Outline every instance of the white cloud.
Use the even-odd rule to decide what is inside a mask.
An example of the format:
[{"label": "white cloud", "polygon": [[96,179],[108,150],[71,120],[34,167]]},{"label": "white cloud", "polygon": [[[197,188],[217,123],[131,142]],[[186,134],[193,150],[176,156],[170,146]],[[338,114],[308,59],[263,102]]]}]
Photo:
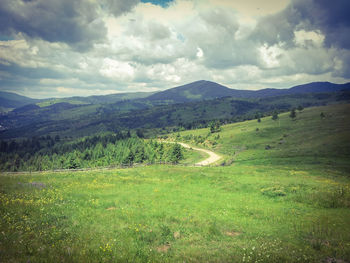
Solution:
[{"label": "white cloud", "polygon": [[260,56],[261,56],[262,64],[267,68],[275,68],[279,66],[280,65],[279,60],[279,58],[283,52],[283,50],[278,46],[280,45],[267,46],[269,45],[265,44],[259,48]]},{"label": "white cloud", "polygon": [[113,59],[108,58],[104,58],[106,59],[103,59],[103,64],[100,70],[99,69],[100,74],[106,77],[118,80],[130,80],[133,78],[135,71],[133,67],[127,62],[118,61]]},{"label": "white cloud", "polygon": [[202,49],[198,47],[197,50],[196,56],[199,58],[202,58],[204,54]]},{"label": "white cloud", "polygon": [[[32,96],[44,97],[48,96],[104,94],[108,92],[149,91],[160,90],[202,79],[212,80],[233,88],[256,89],[264,87],[287,87],[291,84],[298,84],[319,79],[338,82],[350,81],[350,53],[348,49],[330,45],[327,41],[328,37],[322,28],[317,28],[320,22],[305,21],[298,10],[302,2],[298,0],[293,0],[289,7],[289,0],[272,0],[263,2],[254,0],[175,0],[166,8],[148,3],[133,1],[125,4],[118,0],[115,5],[110,1],[104,0],[108,5],[98,7],[91,15],[95,18],[97,14],[101,30],[106,30],[105,38],[95,38],[100,34],[96,30],[87,46],[91,48],[82,52],[75,46],[81,42],[81,38],[76,42],[45,40],[19,33],[14,36],[14,40],[0,42],[0,90],[11,89]],[[88,11],[83,8],[79,12],[87,12],[81,16],[88,19]],[[98,2],[90,1],[93,6]],[[83,4],[85,0],[80,0],[79,4]]]},{"label": "white cloud", "polygon": [[318,48],[322,47],[323,43],[324,43],[325,37],[319,30],[315,31],[310,31],[300,30],[294,32],[295,37],[294,41],[297,46],[304,47],[318,47]]}]

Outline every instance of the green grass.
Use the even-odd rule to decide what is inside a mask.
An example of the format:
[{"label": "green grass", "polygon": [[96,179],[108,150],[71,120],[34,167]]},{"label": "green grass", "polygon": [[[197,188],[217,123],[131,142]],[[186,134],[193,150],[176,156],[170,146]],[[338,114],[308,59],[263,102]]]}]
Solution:
[{"label": "green grass", "polygon": [[184,159],[180,161],[180,164],[187,165],[192,165],[201,161],[207,158],[208,156],[207,154],[202,152],[196,151],[189,149],[184,149]]},{"label": "green grass", "polygon": [[350,209],[350,195],[349,182],[329,176],[328,172],[311,167],[307,170],[295,170],[285,167],[235,165],[231,167],[220,167],[204,168],[153,166],[144,168],[104,171],[24,174],[18,175],[1,175],[1,257],[3,262],[25,262],[29,261],[66,262],[111,262],[184,261],[239,262],[251,256],[250,261],[269,262],[302,261],[318,262],[329,257],[346,260],[350,260]]},{"label": "green grass", "polygon": [[[209,128],[190,131],[181,132],[182,140],[188,136],[201,136],[205,138],[204,142],[197,145],[212,149],[227,156],[229,158],[234,158],[235,162],[280,163],[284,163],[296,164],[317,163],[340,164],[348,161],[350,156],[350,119],[348,115],[350,108],[350,104],[344,104],[320,107],[314,107],[305,109],[301,112],[297,112],[297,117],[293,121],[289,116],[289,112],[285,113],[279,115],[279,118],[276,122],[269,117],[262,118],[260,123],[254,120],[222,126],[222,131],[208,136],[209,132]],[[190,139],[186,141],[196,145],[195,139]],[[320,117],[321,112],[325,113],[325,118]],[[220,139],[214,139],[219,135]]]},{"label": "green grass", "polygon": [[[154,166],[125,169],[73,172],[7,173],[0,175],[0,257],[2,262],[184,262],[337,262],[350,262],[350,225],[349,128],[348,105],[306,109],[293,121],[286,115],[280,115],[280,123],[264,118],[261,123],[251,121],[223,126],[216,144],[211,142],[217,134],[211,135],[201,145],[215,150],[234,160],[231,166],[206,167]],[[180,133],[182,138],[187,134],[208,136],[208,129]],[[201,158],[197,153],[186,152],[186,156],[195,162]],[[320,119],[320,111],[325,112],[326,118]],[[272,147],[268,150],[264,149],[267,144]],[[281,137],[286,141],[280,144]]]},{"label": "green grass", "polygon": [[61,99],[56,99],[46,100],[42,102],[37,103],[38,106],[41,107],[47,107],[55,104],[64,102],[69,103],[75,105],[84,105],[89,103],[83,101],[72,99],[63,98]]}]

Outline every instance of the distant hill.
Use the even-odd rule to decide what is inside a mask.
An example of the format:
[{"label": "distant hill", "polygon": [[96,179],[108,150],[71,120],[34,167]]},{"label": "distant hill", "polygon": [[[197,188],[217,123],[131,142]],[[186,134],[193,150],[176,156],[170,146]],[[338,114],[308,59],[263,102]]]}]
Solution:
[{"label": "distant hill", "polygon": [[75,97],[81,100],[92,104],[109,103],[115,103],[120,101],[137,99],[146,98],[150,96],[156,92],[131,92],[129,93],[119,93],[106,95],[83,97]]},{"label": "distant hill", "polygon": [[200,80],[192,83],[158,92],[146,98],[149,101],[155,102],[180,103],[193,101],[208,100],[225,97],[246,98],[246,99],[271,97],[295,94],[310,93],[333,92],[344,90],[350,90],[350,83],[342,84],[336,84],[328,82],[314,82],[297,86],[287,89],[276,89],[248,90],[244,90],[232,89],[211,81]]},{"label": "distant hill", "polygon": [[116,103],[122,101],[139,99],[146,98],[155,92],[137,92],[121,93],[105,95],[97,95],[85,97],[78,96],[63,98],[34,99],[24,96],[19,95],[15,93],[9,92],[4,92],[0,91],[0,112],[6,112],[13,109],[20,108],[27,105],[32,104],[36,104],[41,107],[47,107],[55,104],[64,103],[68,103],[73,105],[94,104],[107,104]]},{"label": "distant hill", "polygon": [[[335,84],[327,82],[317,82],[293,87],[289,89],[267,89],[255,91],[235,90],[210,81],[199,81],[192,83],[153,94],[147,93],[129,93],[100,96],[66,98],[27,104],[16,108],[12,111],[0,114],[0,139],[36,136],[59,133],[60,135],[76,137],[96,134],[94,133],[125,131],[131,129],[145,129],[173,127],[183,127],[187,129],[204,125],[212,120],[219,119],[230,122],[250,118],[254,118],[257,113],[268,114],[275,110],[285,111],[300,106],[306,107],[324,105],[332,103],[348,103],[350,99],[350,83],[344,84]],[[15,94],[6,94],[8,99],[24,97]],[[32,102],[32,99],[25,97],[23,103]]]},{"label": "distant hill", "polygon": [[24,106],[30,104],[36,104],[41,107],[45,107],[60,103],[67,103],[76,105],[93,104],[114,104],[123,102],[133,101],[131,102],[144,105],[136,108],[142,108],[157,105],[191,102],[207,100],[226,97],[232,97],[242,99],[254,99],[279,96],[296,94],[330,92],[335,92],[343,90],[350,90],[350,83],[340,84],[336,84],[328,82],[314,82],[297,86],[287,89],[278,89],[244,90],[232,89],[211,81],[201,80],[195,82],[158,92],[141,92],[121,93],[97,96],[82,97],[78,96],[65,98],[54,98],[38,100],[19,95],[14,93],[6,92],[0,92],[0,109],[6,111]]},{"label": "distant hill", "polygon": [[16,94],[17,93],[5,92],[0,91],[0,108],[1,108],[5,109],[3,110],[10,109],[21,107],[26,105],[35,103],[39,101],[39,100],[34,99]]},{"label": "distant hill", "polygon": [[250,97],[246,96],[245,98],[260,98],[278,96],[285,95],[313,93],[321,93],[336,92],[344,90],[350,91],[350,83],[341,84],[337,84],[328,82],[311,82],[313,83],[309,83],[292,87],[288,89],[266,89],[258,90],[253,93],[252,93]]},{"label": "distant hill", "polygon": [[305,93],[318,92],[316,93],[325,92],[332,92],[344,90],[350,90],[350,83],[340,84],[336,84],[328,82],[314,82],[306,84],[295,86],[289,89],[289,94],[298,93]]},{"label": "distant hill", "polygon": [[153,106],[142,103],[138,100],[123,101],[113,104],[93,104],[75,105],[67,103],[58,103],[45,107],[40,107],[36,105],[29,105],[0,116],[0,124],[3,128],[0,132],[0,139],[37,136],[54,135],[77,137],[97,134],[103,132],[113,132],[126,131],[132,129],[164,129],[168,127],[182,127],[186,129],[203,127],[212,120],[220,119],[224,122],[234,122],[246,119],[252,119],[259,115],[269,114],[275,110],[284,111],[300,106],[305,107],[316,106],[339,103],[350,103],[350,91],[344,92],[340,92],[296,94],[253,99],[243,99],[228,97],[175,104],[173,103]]},{"label": "distant hill", "polygon": [[207,100],[224,97],[231,96],[235,92],[233,90],[214,82],[202,80],[191,83],[159,92],[158,92],[148,97],[147,100],[154,101],[167,101],[177,103],[202,100]]},{"label": "distant hill", "polygon": [[116,103],[122,101],[138,99],[146,98],[151,95],[155,93],[153,92],[132,92],[130,93],[121,93],[105,95],[96,95],[85,97],[77,96],[65,98],[54,98],[42,100],[43,101],[38,104],[40,107],[45,107],[59,103],[68,103],[77,105],[90,104],[107,104]]}]

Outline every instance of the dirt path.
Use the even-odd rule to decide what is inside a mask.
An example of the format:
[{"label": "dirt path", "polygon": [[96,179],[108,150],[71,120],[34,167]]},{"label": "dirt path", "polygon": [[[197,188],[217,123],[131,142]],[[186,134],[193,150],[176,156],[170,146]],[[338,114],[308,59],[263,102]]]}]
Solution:
[{"label": "dirt path", "polygon": [[194,150],[203,152],[209,155],[210,156],[206,159],[202,161],[195,164],[197,166],[204,166],[212,164],[216,162],[222,158],[221,156],[209,150],[204,149],[195,147],[193,147],[185,143],[177,142],[185,148],[192,149]]}]

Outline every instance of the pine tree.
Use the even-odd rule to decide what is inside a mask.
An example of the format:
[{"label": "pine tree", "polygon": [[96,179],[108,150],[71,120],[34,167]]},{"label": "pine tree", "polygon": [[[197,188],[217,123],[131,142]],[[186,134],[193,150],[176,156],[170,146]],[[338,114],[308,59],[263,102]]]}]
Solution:
[{"label": "pine tree", "polygon": [[123,159],[123,164],[130,165],[132,165],[134,161],[134,153],[130,150],[128,154],[124,160]]},{"label": "pine tree", "polygon": [[183,155],[181,145],[176,143],[177,144],[174,144],[171,150],[170,155],[170,160],[173,164],[177,164],[183,157]]},{"label": "pine tree", "polygon": [[272,120],[276,121],[279,117],[278,118],[278,114],[277,111],[274,111],[272,118]]},{"label": "pine tree", "polygon": [[290,116],[291,119],[292,117],[293,121],[296,117],[296,112],[294,108],[291,110],[289,117]]},{"label": "pine tree", "polygon": [[221,129],[220,124],[220,123],[216,121],[217,122],[211,122],[209,126],[210,127],[210,131],[211,133],[220,132]]}]

